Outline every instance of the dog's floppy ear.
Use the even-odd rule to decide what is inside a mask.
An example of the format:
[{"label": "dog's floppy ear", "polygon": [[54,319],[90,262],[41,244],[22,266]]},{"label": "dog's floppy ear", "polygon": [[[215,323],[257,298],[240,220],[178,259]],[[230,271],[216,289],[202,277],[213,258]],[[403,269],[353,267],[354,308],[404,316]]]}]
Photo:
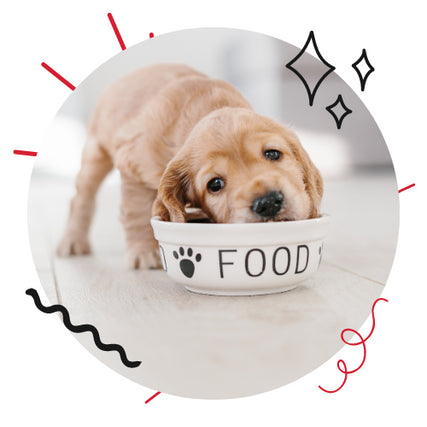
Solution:
[{"label": "dog's floppy ear", "polygon": [[313,163],[296,137],[292,142],[292,150],[296,159],[302,166],[304,177],[304,181],[307,193],[311,201],[311,209],[310,218],[316,218],[320,216],[320,207],[323,194],[323,180],[319,171]]},{"label": "dog's floppy ear", "polygon": [[188,160],[182,156],[178,156],[169,162],[161,178],[156,199],[155,200],[152,211],[153,216],[160,216],[162,220],[174,222],[186,222],[185,206],[188,201],[187,196],[190,189],[190,179],[188,173]]}]

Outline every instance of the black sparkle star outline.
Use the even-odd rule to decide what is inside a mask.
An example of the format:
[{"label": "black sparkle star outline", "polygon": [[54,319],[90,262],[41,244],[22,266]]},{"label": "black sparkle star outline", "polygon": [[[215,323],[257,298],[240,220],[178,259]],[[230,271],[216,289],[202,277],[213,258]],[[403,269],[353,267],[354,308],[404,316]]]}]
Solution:
[{"label": "black sparkle star outline", "polygon": [[[356,71],[360,81],[361,87],[361,91],[363,92],[365,88],[367,80],[369,76],[375,69],[370,62],[367,55],[366,50],[367,49],[363,49],[361,55],[358,60],[353,63],[352,66],[355,70]],[[358,67],[358,65],[363,61],[365,62],[369,69],[364,76],[362,74]]]},{"label": "black sparkle star outline", "polygon": [[[327,62],[323,57],[319,50],[313,31],[310,31],[309,36],[305,44],[296,57],[286,64],[285,66],[293,72],[300,78],[304,85],[308,95],[309,101],[309,105],[313,106],[314,99],[315,95],[321,84],[328,75],[334,71],[336,67]],[[330,69],[323,74],[323,76],[319,79],[312,92],[304,77],[298,70],[293,67],[293,64],[304,54],[310,43],[311,41],[319,60],[326,66]]]},{"label": "black sparkle star outline", "polygon": [[[341,129],[341,126],[343,121],[346,116],[352,113],[352,110],[347,107],[344,102],[341,94],[339,94],[336,101],[332,104],[326,107],[326,110],[332,115],[335,120],[337,127],[337,129]],[[340,117],[337,116],[333,109],[338,105],[339,104],[340,104],[344,110],[344,113],[340,115]]]}]

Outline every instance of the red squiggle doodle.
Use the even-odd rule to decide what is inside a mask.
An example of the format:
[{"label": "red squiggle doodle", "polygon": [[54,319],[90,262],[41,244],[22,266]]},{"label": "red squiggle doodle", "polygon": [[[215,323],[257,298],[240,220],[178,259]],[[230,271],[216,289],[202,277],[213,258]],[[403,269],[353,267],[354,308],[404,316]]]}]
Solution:
[{"label": "red squiggle doodle", "polygon": [[[372,316],[372,327],[370,332],[366,338],[363,338],[360,333],[355,330],[350,328],[344,329],[341,333],[341,339],[344,343],[353,346],[363,345],[363,359],[359,366],[352,370],[348,370],[345,361],[341,359],[337,361],[337,366],[338,370],[344,374],[344,379],[341,385],[337,389],[333,390],[327,390],[319,385],[319,388],[323,391],[327,393],[335,393],[341,389],[345,384],[347,380],[348,375],[358,371],[362,367],[365,362],[366,358],[366,347],[365,343],[371,336],[375,328],[375,321],[374,308],[378,301],[383,301],[388,302],[388,300],[383,298],[378,298],[374,303],[371,310]],[[350,332],[356,334],[359,338],[361,340],[353,343],[348,341],[343,337],[346,332]]]}]

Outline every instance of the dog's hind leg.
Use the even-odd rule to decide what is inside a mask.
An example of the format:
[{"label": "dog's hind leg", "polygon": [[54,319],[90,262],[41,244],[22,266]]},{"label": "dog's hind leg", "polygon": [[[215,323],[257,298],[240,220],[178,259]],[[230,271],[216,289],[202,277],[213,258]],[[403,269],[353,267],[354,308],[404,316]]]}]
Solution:
[{"label": "dog's hind leg", "polygon": [[110,156],[107,153],[95,140],[89,138],[83,150],[81,168],[76,179],[76,193],[71,203],[70,211],[67,226],[63,237],[57,248],[57,254],[63,256],[85,254],[90,253],[90,247],[88,239],[88,235],[92,219],[95,209],[95,199],[96,193],[102,181],[111,170],[113,166]]}]

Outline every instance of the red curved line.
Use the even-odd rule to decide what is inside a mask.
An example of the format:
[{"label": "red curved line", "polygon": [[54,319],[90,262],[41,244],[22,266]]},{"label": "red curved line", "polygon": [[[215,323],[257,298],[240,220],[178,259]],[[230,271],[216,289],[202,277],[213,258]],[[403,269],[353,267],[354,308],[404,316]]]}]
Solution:
[{"label": "red curved line", "polygon": [[[357,331],[351,328],[345,328],[347,329],[343,329],[341,333],[341,340],[346,344],[352,346],[356,346],[361,344],[365,341]],[[350,332],[359,335],[359,338],[361,338],[361,341],[353,343],[346,340],[344,337],[345,332]]]},{"label": "red curved line", "polygon": [[[338,365],[338,369],[343,373],[351,374],[357,371],[362,367],[366,360],[366,346],[365,341],[361,335],[357,331],[350,329],[346,329],[358,335],[358,337],[362,340],[357,344],[362,344],[363,346],[363,359],[360,365],[356,368],[354,370],[348,371],[346,365],[345,368],[345,373]],[[348,344],[348,342],[343,339],[344,343]]]},{"label": "red curved line", "polygon": [[[353,329],[349,328],[342,330],[341,335],[341,339],[344,343],[352,346],[363,345],[363,359],[360,365],[356,368],[350,371],[347,368],[345,361],[341,359],[337,361],[337,367],[339,371],[345,375],[343,382],[340,387],[335,390],[331,391],[325,389],[319,385],[318,387],[323,391],[329,393],[334,393],[338,391],[343,387],[347,380],[349,374],[351,374],[357,371],[362,367],[366,360],[366,342],[371,336],[375,328],[375,318],[374,311],[376,303],[381,300],[387,302],[389,301],[384,298],[378,298],[373,304],[371,311],[372,317],[372,325],[371,330],[367,337],[363,338],[359,332]],[[355,334],[359,337],[360,341],[353,343],[347,341],[344,337],[344,333],[348,331]],[[340,363],[343,363],[344,368],[341,368]]]},{"label": "red curved line", "polygon": [[[375,305],[376,305],[378,301],[382,300],[383,301],[388,302],[388,300],[383,298],[378,298],[373,304],[371,311],[372,319],[372,326],[370,331],[367,337],[365,338],[361,337],[361,335],[354,330],[350,328],[348,328],[344,329],[341,333],[341,340],[345,343],[351,346],[356,346],[362,344],[362,342],[366,342],[371,336],[374,331],[375,327],[375,317],[374,313]],[[361,338],[361,341],[353,343],[346,341],[344,337],[344,333],[348,331],[355,333]]]},{"label": "red curved line", "polygon": [[388,300],[384,298],[378,298],[374,303],[371,310],[373,322],[371,330],[367,337],[363,340],[366,342],[371,336],[375,328],[375,322],[374,309],[377,302],[382,300],[383,301],[388,302]]},{"label": "red curved line", "polygon": [[[341,385],[341,386],[334,390],[327,390],[323,388],[323,387],[319,385],[318,387],[323,391],[327,393],[335,393],[339,391],[345,384],[347,380],[348,375],[345,362],[345,361],[341,359],[337,362],[337,366],[339,370],[345,374],[344,379]],[[339,366],[339,364],[341,361],[344,365],[344,373]]]}]

